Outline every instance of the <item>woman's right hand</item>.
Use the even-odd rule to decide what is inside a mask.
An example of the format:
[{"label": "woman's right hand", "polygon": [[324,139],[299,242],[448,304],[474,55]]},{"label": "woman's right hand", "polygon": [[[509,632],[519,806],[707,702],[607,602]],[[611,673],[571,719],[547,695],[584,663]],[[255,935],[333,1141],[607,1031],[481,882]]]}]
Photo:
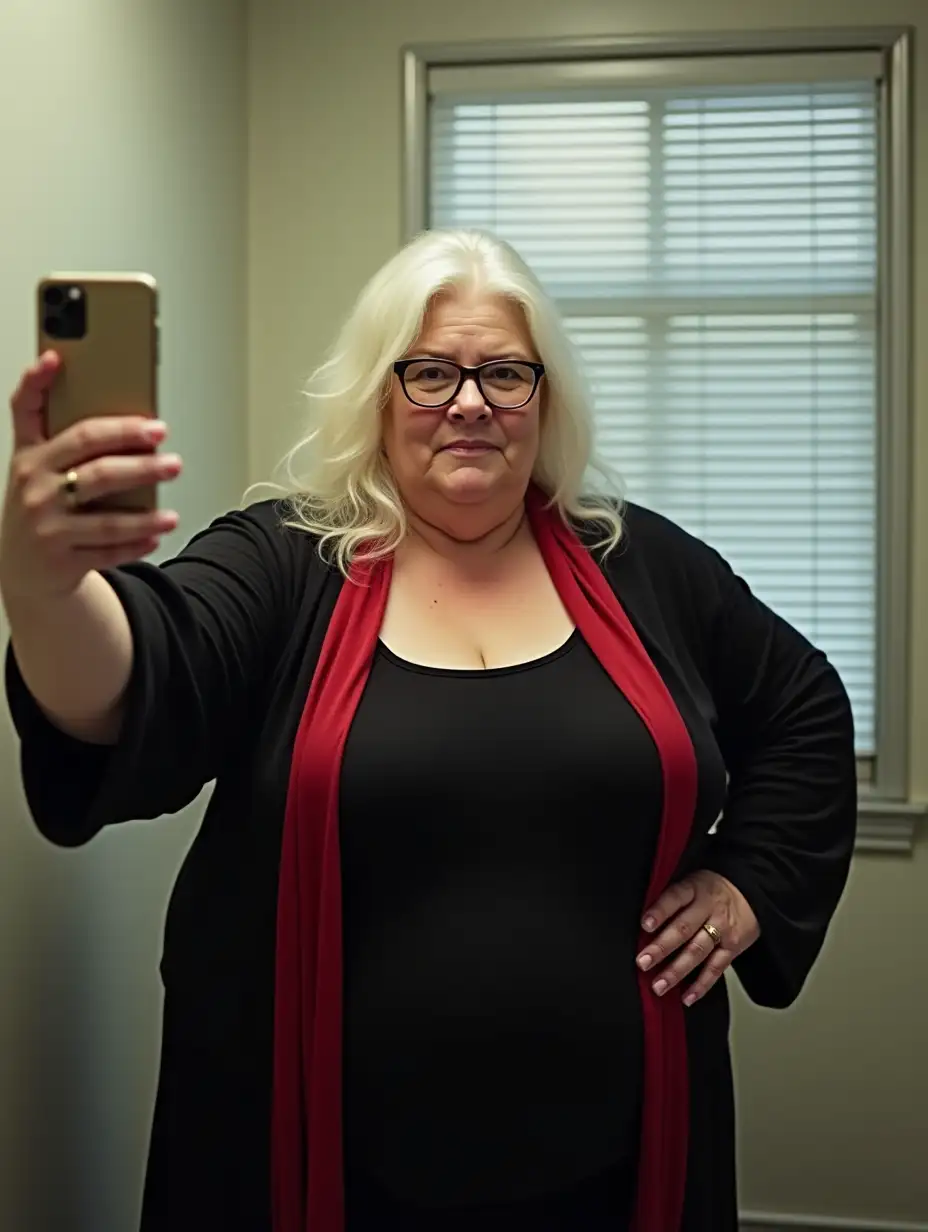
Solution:
[{"label": "woman's right hand", "polygon": [[[48,392],[62,364],[54,352],[45,354],[25,372],[12,398],[13,451],[0,528],[0,588],[5,596],[32,601],[71,594],[89,572],[131,562],[152,553],[163,535],[177,527],[177,514],[164,511],[133,512],[84,510],[80,505],[108,495],[174,479],[182,470],[179,456],[154,452],[166,435],[165,425],[142,417],[101,416],[79,422],[49,440],[44,422]],[[68,498],[64,479],[72,470],[76,477],[76,500]]]}]

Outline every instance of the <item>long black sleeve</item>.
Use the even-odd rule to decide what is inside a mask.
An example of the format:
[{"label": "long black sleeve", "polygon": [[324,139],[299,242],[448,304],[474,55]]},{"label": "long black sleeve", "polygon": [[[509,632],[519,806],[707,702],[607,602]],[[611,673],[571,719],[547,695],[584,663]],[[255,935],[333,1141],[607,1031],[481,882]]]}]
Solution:
[{"label": "long black sleeve", "polygon": [[27,800],[39,829],[52,841],[69,847],[86,841],[108,824],[172,813],[187,805],[251,737],[260,717],[254,705],[284,640],[294,570],[287,568],[288,536],[281,530],[272,504],[225,516],[194,538],[178,556],[160,567],[142,563],[106,574],[128,615],[133,637],[133,667],[125,701],[125,716],[118,744],[104,749],[64,735],[43,715],[21,678],[11,646],[7,656],[6,685],[13,720],[21,741],[21,762]]},{"label": "long black sleeve", "polygon": [[709,632],[711,684],[719,718],[717,734],[730,776],[727,804],[707,863],[737,886],[751,904],[761,927],[761,939],[735,962],[736,970],[748,995],[759,1005],[782,1008],[795,1000],[822,946],[829,923],[845,887],[855,839],[857,807],[856,761],[851,706],[840,678],[824,655],[756,598],[714,553],[718,600]]}]

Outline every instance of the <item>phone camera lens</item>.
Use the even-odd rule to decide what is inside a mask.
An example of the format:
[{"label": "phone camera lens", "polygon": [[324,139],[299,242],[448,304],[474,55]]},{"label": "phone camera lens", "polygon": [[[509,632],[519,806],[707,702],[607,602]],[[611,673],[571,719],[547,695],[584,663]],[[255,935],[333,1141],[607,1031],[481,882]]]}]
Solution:
[{"label": "phone camera lens", "polygon": [[54,285],[44,288],[43,299],[45,310],[43,317],[43,327],[49,337],[58,340],[77,340],[83,338],[87,331],[87,310],[86,299],[82,287]]}]

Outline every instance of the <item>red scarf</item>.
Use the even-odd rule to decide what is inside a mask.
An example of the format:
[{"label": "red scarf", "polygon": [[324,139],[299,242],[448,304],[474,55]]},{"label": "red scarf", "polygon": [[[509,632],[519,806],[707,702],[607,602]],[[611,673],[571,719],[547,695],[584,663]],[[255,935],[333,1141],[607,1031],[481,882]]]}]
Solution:
[{"label": "red scarf", "polygon": [[[388,559],[369,566],[356,565],[341,590],[325,638],[295,742],[281,854],[277,934],[272,1143],[273,1232],[345,1232],[341,1092],[342,1044],[342,916],[339,844],[338,789],[344,746],[371,668],[390,584],[392,565]],[[563,604],[587,644],[645,724],[659,752],[664,778],[661,828],[646,901],[652,903],[673,878],[691,832],[698,776],[693,746],[678,710],[619,602],[593,557],[534,489],[527,502],[532,531]],[[650,988],[652,978],[638,972],[644,1027],[644,1096],[638,1193],[633,1232],[677,1232],[681,1224],[686,1174],[689,1119],[687,1052],[684,1017],[679,988],[659,999]]]}]

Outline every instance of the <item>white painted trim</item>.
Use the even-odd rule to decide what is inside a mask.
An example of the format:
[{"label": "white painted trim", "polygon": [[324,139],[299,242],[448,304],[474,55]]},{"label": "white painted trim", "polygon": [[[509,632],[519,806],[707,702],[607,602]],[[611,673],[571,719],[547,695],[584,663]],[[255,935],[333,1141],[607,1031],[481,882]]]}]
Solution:
[{"label": "white painted trim", "polygon": [[862,794],[858,811],[858,829],[855,850],[859,852],[909,854],[913,851],[917,835],[916,827],[928,817],[928,803],[902,802],[885,801]]},{"label": "white painted trim", "polygon": [[863,79],[880,80],[884,70],[884,52],[870,50],[861,51],[809,53],[790,51],[781,56],[765,52],[735,56],[731,54],[658,58],[606,58],[594,60],[550,60],[509,64],[491,64],[433,67],[428,74],[429,97],[497,98],[524,92],[563,90],[597,91],[603,89],[717,86],[822,82],[849,82]]},{"label": "white painted trim", "polygon": [[873,1221],[810,1215],[779,1215],[757,1212],[742,1212],[739,1225],[747,1232],[748,1228],[756,1232],[822,1232],[827,1229],[833,1232],[928,1232],[928,1223],[918,1223],[891,1221]]},{"label": "white painted trim", "polygon": [[881,140],[879,258],[879,295],[883,313],[879,360],[880,382],[878,437],[879,498],[877,556],[878,575],[877,598],[876,760],[873,790],[887,799],[905,801],[909,788],[911,547],[913,439],[913,324],[912,237],[914,141],[913,130],[912,33],[908,30],[884,46],[888,68],[880,87]]}]

